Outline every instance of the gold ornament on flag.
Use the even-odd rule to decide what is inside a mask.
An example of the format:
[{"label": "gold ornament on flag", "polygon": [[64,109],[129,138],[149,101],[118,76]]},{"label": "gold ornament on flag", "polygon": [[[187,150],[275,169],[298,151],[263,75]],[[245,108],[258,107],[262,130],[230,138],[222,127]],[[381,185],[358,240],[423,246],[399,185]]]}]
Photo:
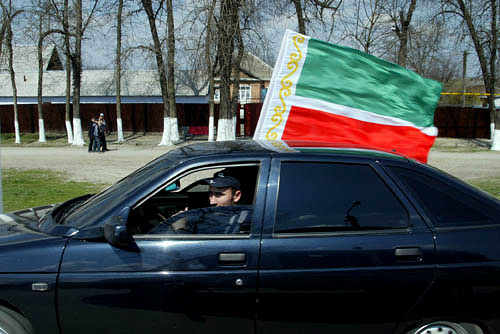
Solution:
[{"label": "gold ornament on flag", "polygon": [[281,104],[274,108],[274,112],[275,112],[271,118],[272,122],[277,123],[269,129],[266,135],[267,140],[278,140],[278,133],[273,131],[282,123],[283,119],[283,114],[286,110],[286,103],[284,97],[290,96],[293,83],[289,78],[296,72],[299,67],[299,62],[302,58],[302,53],[299,44],[302,44],[305,40],[304,36],[299,35],[295,35],[292,39],[297,52],[292,52],[290,55],[290,60],[287,64],[287,68],[292,71],[282,78],[281,83],[281,87],[279,93]]}]

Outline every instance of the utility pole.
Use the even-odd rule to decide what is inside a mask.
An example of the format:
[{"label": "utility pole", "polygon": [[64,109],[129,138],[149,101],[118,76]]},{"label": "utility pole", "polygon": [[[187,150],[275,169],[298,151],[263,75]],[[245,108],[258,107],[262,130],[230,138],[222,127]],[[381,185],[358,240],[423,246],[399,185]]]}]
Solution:
[{"label": "utility pole", "polygon": [[465,106],[465,102],[466,84],[466,77],[467,61],[467,57],[468,53],[469,52],[465,51],[463,53],[463,75],[462,79],[463,87],[462,104],[462,108],[466,107]]}]

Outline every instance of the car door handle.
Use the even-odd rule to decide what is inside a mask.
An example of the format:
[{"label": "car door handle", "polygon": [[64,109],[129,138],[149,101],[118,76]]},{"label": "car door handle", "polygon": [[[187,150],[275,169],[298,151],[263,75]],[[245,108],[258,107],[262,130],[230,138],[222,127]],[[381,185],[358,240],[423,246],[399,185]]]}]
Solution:
[{"label": "car door handle", "polygon": [[417,262],[422,260],[422,253],[420,248],[418,247],[409,247],[405,248],[401,247],[403,248],[396,248],[395,250],[395,254],[396,258],[400,261],[408,261]]},{"label": "car door handle", "polygon": [[219,256],[219,263],[226,265],[241,265],[246,263],[246,253],[220,253]]}]

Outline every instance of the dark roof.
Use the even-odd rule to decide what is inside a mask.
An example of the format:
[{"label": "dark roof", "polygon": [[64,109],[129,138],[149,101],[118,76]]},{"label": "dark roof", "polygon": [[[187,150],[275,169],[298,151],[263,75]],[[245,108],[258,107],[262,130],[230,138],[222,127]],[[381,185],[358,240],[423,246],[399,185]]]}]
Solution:
[{"label": "dark roof", "polygon": [[356,145],[348,146],[334,143],[305,141],[286,141],[290,148],[282,147],[282,148],[274,146],[272,141],[238,140],[233,141],[211,142],[202,142],[185,146],[171,151],[160,157],[176,155],[179,160],[185,160],[202,156],[235,153],[272,153],[295,154],[316,153],[347,156],[370,157],[377,157],[401,160],[407,160],[403,156],[388,152],[381,151],[367,147],[357,146]]}]

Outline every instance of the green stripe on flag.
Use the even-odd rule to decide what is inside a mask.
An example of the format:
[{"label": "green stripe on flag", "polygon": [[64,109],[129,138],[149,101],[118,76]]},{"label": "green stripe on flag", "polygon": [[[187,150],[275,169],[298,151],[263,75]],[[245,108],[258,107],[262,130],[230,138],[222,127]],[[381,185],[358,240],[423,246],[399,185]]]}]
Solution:
[{"label": "green stripe on flag", "polygon": [[417,74],[398,65],[380,59],[356,50],[331,44],[311,38],[308,43],[307,55],[296,88],[295,95],[329,102],[371,112],[381,115],[399,118],[410,122],[420,127],[428,127],[433,126],[434,113],[441,90],[441,84],[433,80],[423,78]]}]

